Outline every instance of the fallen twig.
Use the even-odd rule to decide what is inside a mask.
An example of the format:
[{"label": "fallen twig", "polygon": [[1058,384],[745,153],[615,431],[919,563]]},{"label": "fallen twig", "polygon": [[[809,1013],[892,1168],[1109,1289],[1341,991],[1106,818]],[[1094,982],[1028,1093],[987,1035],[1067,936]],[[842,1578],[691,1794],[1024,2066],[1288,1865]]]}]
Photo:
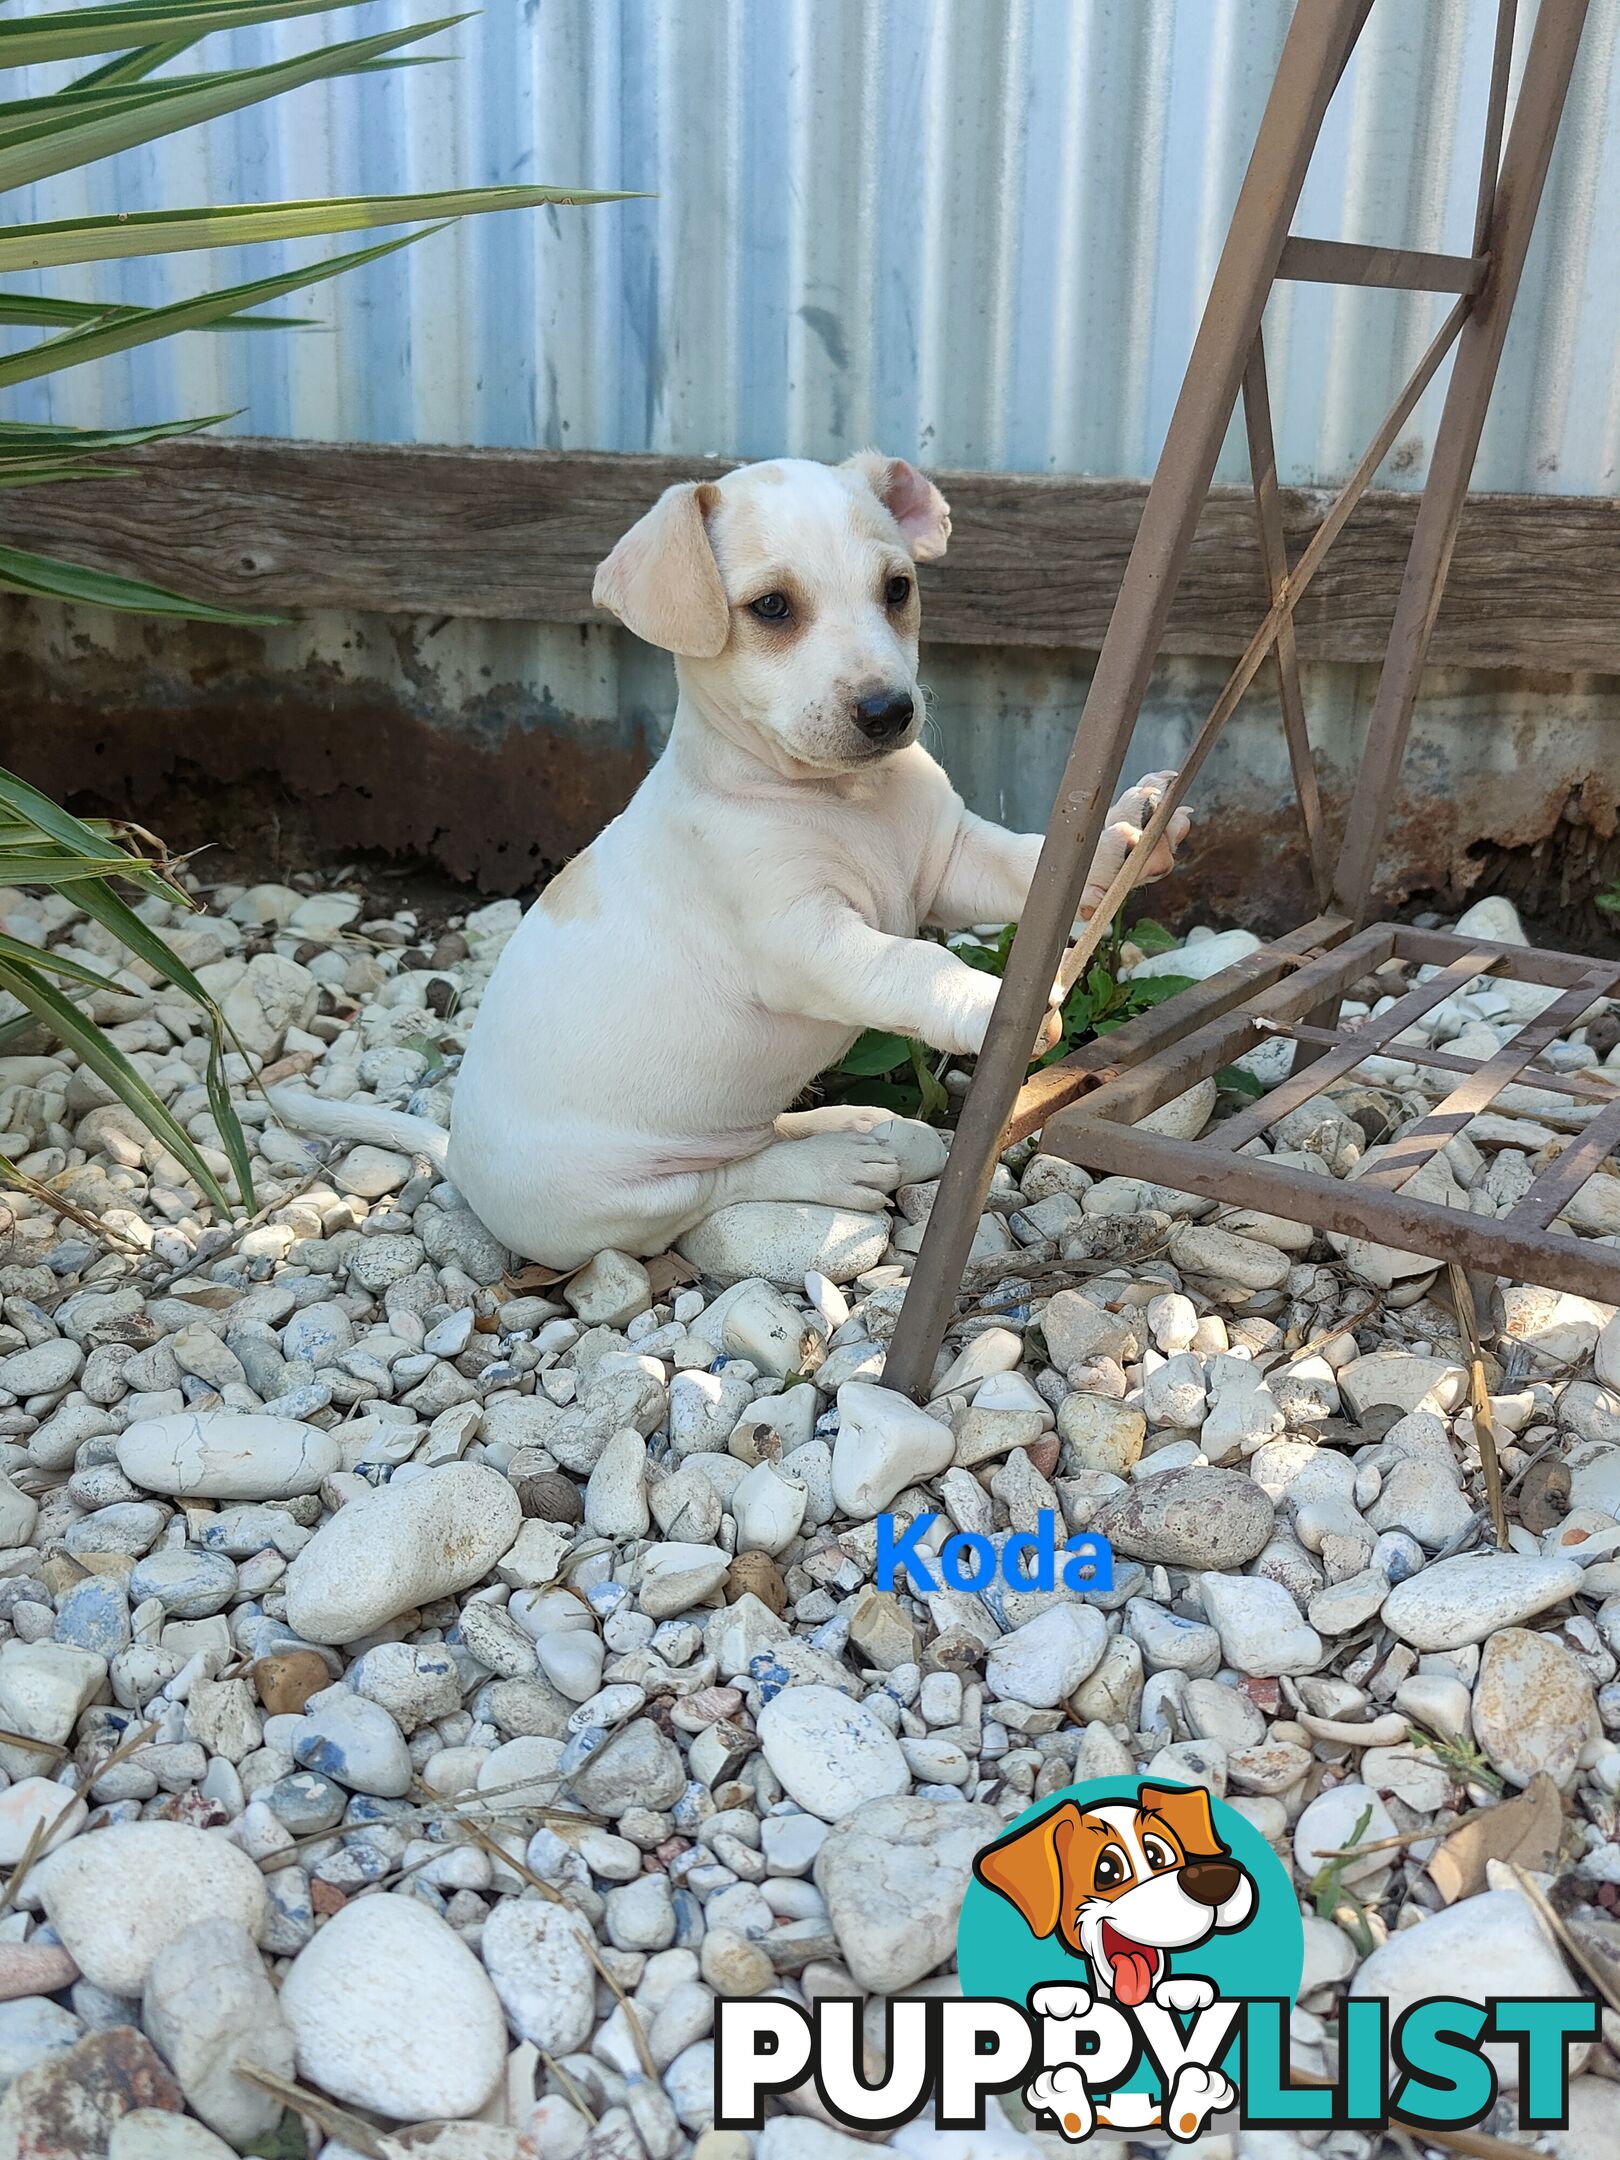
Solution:
[{"label": "fallen twig", "polygon": [[1484,1355],[1474,1297],[1466,1272],[1458,1262],[1447,1262],[1453,1304],[1465,1334],[1469,1357],[1468,1375],[1471,1418],[1479,1449],[1487,1501],[1499,1550],[1506,1551],[1510,1548],[1499,1451],[1483,1363]]},{"label": "fallen twig", "polygon": [[568,2100],[585,2118],[588,2124],[594,2128],[600,2119],[574,2079],[566,2072],[559,2061],[542,2049],[538,2051],[541,2062],[548,2076],[556,2082]]},{"label": "fallen twig", "polygon": [[239,2056],[231,2066],[235,2074],[270,2094],[371,2160],[387,2160],[384,2146],[372,2125],[322,2094]]},{"label": "fallen twig", "polygon": [[[64,1806],[48,1822],[42,1817],[37,1821],[0,1897],[0,1919],[10,1910],[29,1873],[75,1802],[86,1798],[95,1782],[153,1738],[157,1730],[156,1724],[146,1724],[125,1733],[122,1741],[101,1761],[85,1768],[80,1783],[66,1791]],[[7,1734],[0,1736],[26,1746],[45,1746],[60,1757],[68,1752],[54,1745]]]},{"label": "fallen twig", "polygon": [[[603,1959],[592,1935],[586,1929],[579,1939],[591,1962],[622,2008],[645,2075],[656,2083],[659,2077],[638,2013],[624,1988]],[[506,1851],[478,1825],[466,1824],[472,1839],[549,1901],[561,1905],[567,1902],[557,1890]]]},{"label": "fallen twig", "polygon": [[1610,1977],[1586,1951],[1531,1876],[1511,1860],[1508,1864],[1520,1890],[1562,1952],[1587,1975],[1610,2010],[1620,2013],[1620,1999]]}]

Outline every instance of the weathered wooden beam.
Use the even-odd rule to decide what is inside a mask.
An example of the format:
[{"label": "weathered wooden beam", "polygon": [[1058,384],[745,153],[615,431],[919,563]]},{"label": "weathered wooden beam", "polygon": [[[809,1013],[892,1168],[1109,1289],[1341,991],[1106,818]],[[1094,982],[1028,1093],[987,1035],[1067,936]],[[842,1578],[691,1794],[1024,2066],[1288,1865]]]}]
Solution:
[{"label": "weathered wooden beam", "polygon": [[[592,570],[617,537],[671,480],[722,473],[731,460],[201,439],[160,444],[132,455],[136,478],[8,493],[0,529],[7,541],[142,576],[221,604],[263,609],[332,609],[573,623],[600,620],[590,601]],[[1018,473],[941,473],[955,521],[949,560],[923,573],[927,641],[1090,649],[1100,644],[1146,495],[1137,483]],[[1620,673],[1620,500],[1592,497],[1477,495],[1469,498],[1429,659],[1435,665]],[[1382,657],[1416,509],[1415,495],[1369,492],[1295,616],[1300,652],[1306,660],[1371,661]],[[1226,656],[1241,652],[1267,601],[1248,491],[1218,488],[1208,501],[1162,647],[1168,654]],[[1287,551],[1297,559],[1327,496],[1296,488],[1281,493]]]}]

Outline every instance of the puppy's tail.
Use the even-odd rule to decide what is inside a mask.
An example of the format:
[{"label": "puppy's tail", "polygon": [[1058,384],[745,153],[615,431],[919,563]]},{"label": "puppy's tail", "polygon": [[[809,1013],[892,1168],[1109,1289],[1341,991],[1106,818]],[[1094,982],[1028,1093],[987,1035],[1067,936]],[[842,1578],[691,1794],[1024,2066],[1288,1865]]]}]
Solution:
[{"label": "puppy's tail", "polygon": [[409,1155],[425,1157],[437,1170],[445,1170],[450,1134],[430,1120],[405,1113],[323,1099],[309,1091],[279,1085],[265,1091],[278,1117],[290,1129],[387,1147]]}]

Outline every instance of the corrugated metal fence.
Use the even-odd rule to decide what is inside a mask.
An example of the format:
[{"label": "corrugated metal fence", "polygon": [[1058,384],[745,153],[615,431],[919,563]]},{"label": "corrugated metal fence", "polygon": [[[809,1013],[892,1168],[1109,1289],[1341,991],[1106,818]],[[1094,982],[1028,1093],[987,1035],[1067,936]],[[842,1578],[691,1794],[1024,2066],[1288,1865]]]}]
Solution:
[{"label": "corrugated metal fence", "polygon": [[[237,430],[310,439],[834,456],[867,441],[931,464],[1146,478],[1151,473],[1283,35],[1292,0],[489,0],[485,12],[431,41],[453,61],[324,84],[7,200],[15,216],[532,180],[647,190],[625,205],[473,220],[312,295],[323,328],[263,336],[191,335],[22,393],[16,411],[89,423],[232,411]],[[1613,493],[1620,481],[1620,0],[1596,0],[1474,483],[1481,489]],[[1495,0],[1380,0],[1327,121],[1295,229],[1323,237],[1467,250]],[[335,670],[407,710],[469,729],[549,729],[624,754],[660,732],[674,682],[609,625],[579,636],[537,625],[345,624],[319,618],[266,640],[264,674],[327,683]],[[1435,677],[1413,743],[1409,883],[1466,880],[1471,846],[1537,838],[1583,784],[1615,797],[1615,686]],[[1431,298],[1296,286],[1279,294],[1268,329],[1281,473],[1294,483],[1334,483],[1347,472],[1438,317]],[[958,649],[927,655],[936,735],[975,806],[1023,825],[1042,823],[1090,666],[1086,655]],[[1263,684],[1200,783],[1200,804],[1261,837],[1290,795]],[[151,303],[314,258],[318,244],[57,273],[51,290]],[[184,635],[47,610],[36,648],[47,673],[71,673],[76,639],[188,691]],[[187,64],[252,63],[424,17],[411,0],[370,0],[327,17],[215,39]],[[1330,800],[1343,800],[1367,706],[1369,670],[1321,667],[1306,682]],[[1219,672],[1186,660],[1161,669],[1144,712],[1134,762],[1174,763]],[[1388,485],[1421,479],[1439,385],[1389,459]],[[1246,839],[1216,904],[1247,912],[1256,855]],[[1235,436],[1221,477],[1246,477]]]},{"label": "corrugated metal fence", "polygon": [[[499,0],[431,43],[453,61],[326,84],[39,187],[16,209],[46,217],[206,200],[543,180],[647,189],[648,201],[468,223],[313,296],[326,330],[248,339],[197,335],[65,378],[49,395],[51,411],[121,420],[156,413],[239,408],[242,430],[317,439],[833,455],[867,440],[941,464],[1138,476],[1150,473],[1289,13],[1289,0]],[[1493,489],[1613,490],[1620,460],[1620,143],[1616,0],[1597,0],[1476,484]],[[1329,237],[1467,249],[1494,0],[1382,0],[1331,111],[1296,228]],[[1271,332],[1282,471],[1299,482],[1340,478],[1436,319],[1433,299],[1304,288],[1280,296]],[[264,248],[79,273],[75,291],[150,302],[276,267],[294,251]],[[320,19],[215,38],[191,64],[252,63],[426,16],[405,0],[374,0]],[[1389,475],[1397,484],[1419,467],[1429,413],[1420,413]]]}]

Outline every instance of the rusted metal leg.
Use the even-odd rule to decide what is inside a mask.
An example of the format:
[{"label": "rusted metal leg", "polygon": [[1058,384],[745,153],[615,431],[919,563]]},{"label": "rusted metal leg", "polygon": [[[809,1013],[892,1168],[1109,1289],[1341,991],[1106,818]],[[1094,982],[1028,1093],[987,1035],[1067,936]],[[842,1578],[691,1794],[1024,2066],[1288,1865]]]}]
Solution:
[{"label": "rusted metal leg", "polygon": [[926,1393],[1000,1145],[1077,907],[1243,374],[1331,93],[1370,10],[1371,0],[1312,0],[1296,9],[1073,746],[1003,986],[885,1365],[886,1382],[919,1397]]},{"label": "rusted metal leg", "polygon": [[1491,220],[1493,216],[1506,117],[1506,108],[1517,14],[1517,0],[1498,0],[1486,117],[1482,146],[1472,253],[1478,257],[1489,245]]},{"label": "rusted metal leg", "polygon": [[[1228,720],[1258,674],[1284,627],[1292,628],[1292,614],[1460,332],[1471,302],[1465,296],[1449,313],[1349,478],[1341,487],[1230,674],[1143,832],[1139,847],[1128,856],[1088,926],[1066,954],[1058,979],[1066,990],[1071,986],[1135,883],[1139,867],[1149,859]],[[1073,1100],[1086,1084],[1074,1077],[1082,1068],[1069,1058],[1032,1076],[1021,1086],[1005,1132],[1008,1143],[1039,1127],[1045,1111]],[[1337,921],[1335,936],[1342,937],[1349,925],[1342,917],[1318,917],[1316,922]],[[1177,1028],[1186,993],[1182,993],[1170,1027]],[[1324,1025],[1337,1019],[1337,1005],[1324,1009]],[[1306,1048],[1300,1054],[1306,1060],[1315,1053]],[[1313,935],[1306,944],[1326,941]]]},{"label": "rusted metal leg", "polygon": [[[1243,400],[1258,531],[1269,605],[1274,605],[1288,581],[1289,569],[1278,481],[1263,330],[1257,329],[1243,383]],[[1306,835],[1317,907],[1326,906],[1332,881],[1321,803],[1301,689],[1293,616],[1287,612],[1279,624],[1274,652],[1281,715],[1295,788]]]},{"label": "rusted metal leg", "polygon": [[1461,336],[1401,588],[1335,879],[1337,901],[1358,921],[1364,919],[1399,778],[1409,727],[1487,409],[1551,155],[1587,9],[1587,0],[1544,0],[1536,21],[1485,238],[1491,267]]}]

